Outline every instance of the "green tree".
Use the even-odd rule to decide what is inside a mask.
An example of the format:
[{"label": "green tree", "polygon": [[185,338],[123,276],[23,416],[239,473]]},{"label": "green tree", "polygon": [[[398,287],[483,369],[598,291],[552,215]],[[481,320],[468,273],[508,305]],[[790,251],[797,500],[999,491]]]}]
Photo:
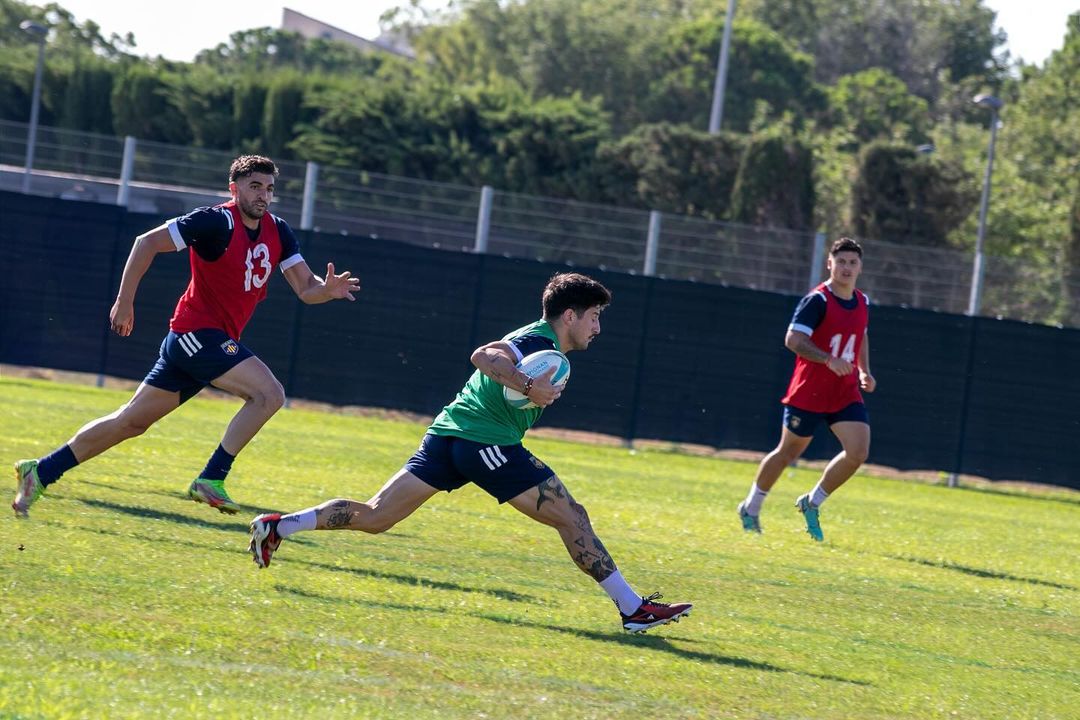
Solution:
[{"label": "green tree", "polygon": [[111,104],[115,134],[119,136],[130,135],[140,139],[179,144],[189,144],[193,138],[191,128],[180,112],[170,101],[170,72],[163,63],[156,62],[131,63],[114,81],[111,98]]},{"label": "green tree", "polygon": [[295,71],[285,71],[274,75],[267,90],[264,109],[262,135],[265,151],[274,157],[284,158],[292,156],[291,151],[287,149],[295,134],[297,124],[300,120],[305,90],[305,78]]},{"label": "green tree", "polygon": [[746,147],[732,193],[731,219],[741,223],[803,231],[812,229],[815,197],[813,174],[813,158],[811,150],[789,132],[780,129],[755,135]]},{"label": "green tree", "polygon": [[232,112],[232,147],[240,151],[254,151],[261,145],[262,123],[266,104],[267,88],[264,83],[252,77],[242,76],[233,83]]},{"label": "green tree", "polygon": [[999,83],[1005,73],[1004,34],[993,30],[994,12],[983,5],[982,0],[892,0],[886,2],[859,0],[744,0],[739,5],[740,16],[760,20],[816,59],[816,80],[830,85],[842,77],[875,67],[887,69],[917,95],[931,102],[937,98],[945,80],[955,82],[974,76],[987,83]]},{"label": "green tree", "polygon": [[852,219],[854,232],[862,238],[926,246],[945,246],[949,235],[971,212],[977,200],[974,179],[964,173],[960,167],[933,159],[906,146],[876,142],[864,147],[860,157],[859,173],[852,194]]},{"label": "green tree", "polygon": [[[773,122],[787,113],[802,119],[824,107],[824,97],[813,81],[813,59],[794,50],[777,34],[760,24],[749,21],[736,21],[732,30],[730,66],[736,70],[729,72],[724,101],[723,128],[740,132],[750,131],[753,125]],[[653,62],[655,78],[648,89],[647,115],[651,120],[683,123],[706,130],[710,116],[717,59],[723,32],[723,18],[705,17],[675,25],[664,38],[663,47]]]},{"label": "green tree", "polygon": [[711,134],[682,125],[661,123],[640,126],[631,133],[615,142],[604,144],[598,152],[602,169],[598,178],[604,189],[601,199],[612,203],[712,219],[725,219],[728,215],[730,200],[744,145],[742,137],[729,133]]},{"label": "green tree", "polygon": [[904,83],[887,71],[879,67],[840,78],[836,85],[828,89],[829,107],[827,126],[844,128],[861,145],[877,139],[887,139],[914,144],[926,143],[930,119],[926,101],[909,93]]},{"label": "green tree", "polygon": [[78,57],[67,80],[63,103],[58,119],[60,125],[67,128],[88,132],[110,134],[113,130],[113,120],[111,102],[112,90],[115,76],[119,71],[117,64],[107,62],[93,55],[86,54]]}]

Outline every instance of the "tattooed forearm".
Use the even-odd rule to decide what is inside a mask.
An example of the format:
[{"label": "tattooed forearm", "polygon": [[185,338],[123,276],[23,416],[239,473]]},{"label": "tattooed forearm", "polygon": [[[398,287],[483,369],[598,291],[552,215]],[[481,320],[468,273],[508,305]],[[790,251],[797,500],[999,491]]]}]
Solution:
[{"label": "tattooed forearm", "polygon": [[555,502],[556,499],[566,497],[566,492],[564,487],[555,475],[539,484],[538,489],[539,493],[535,509],[539,510],[545,502]]},{"label": "tattooed forearm", "polygon": [[350,525],[354,513],[350,508],[351,502],[347,500],[338,500],[317,509],[316,513],[317,517],[317,524],[321,525],[327,529],[336,529],[346,527]]}]

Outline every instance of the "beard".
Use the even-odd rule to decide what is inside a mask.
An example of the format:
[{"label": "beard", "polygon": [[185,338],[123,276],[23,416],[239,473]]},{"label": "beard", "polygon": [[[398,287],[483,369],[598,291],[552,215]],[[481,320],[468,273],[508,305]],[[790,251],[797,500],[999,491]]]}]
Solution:
[{"label": "beard", "polygon": [[238,197],[237,203],[242,213],[254,219],[261,219],[266,212],[266,208],[257,207],[254,202],[248,202]]}]

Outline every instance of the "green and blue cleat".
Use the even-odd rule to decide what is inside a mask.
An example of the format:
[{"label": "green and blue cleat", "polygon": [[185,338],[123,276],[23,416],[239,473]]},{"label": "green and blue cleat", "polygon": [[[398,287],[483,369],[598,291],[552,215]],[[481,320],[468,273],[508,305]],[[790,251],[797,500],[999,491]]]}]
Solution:
[{"label": "green and blue cleat", "polygon": [[751,532],[762,533],[760,522],[758,516],[749,514],[745,509],[745,501],[739,503],[738,508],[738,512],[744,531]]},{"label": "green and blue cleat", "polygon": [[188,490],[188,495],[192,500],[207,504],[223,513],[230,514],[235,514],[242,508],[230,498],[224,487],[224,480],[214,480],[199,478],[191,483]]},{"label": "green and blue cleat", "polygon": [[810,498],[809,494],[804,494],[796,500],[795,505],[799,511],[803,514],[807,527],[807,531],[814,540],[819,541],[823,541],[823,534],[819,522],[819,512],[818,508],[810,503]]},{"label": "green and blue cleat", "polygon": [[38,500],[44,491],[45,487],[40,481],[37,470],[39,461],[35,459],[18,460],[14,465],[17,487],[15,498],[11,506],[17,517],[26,518],[31,505]]}]

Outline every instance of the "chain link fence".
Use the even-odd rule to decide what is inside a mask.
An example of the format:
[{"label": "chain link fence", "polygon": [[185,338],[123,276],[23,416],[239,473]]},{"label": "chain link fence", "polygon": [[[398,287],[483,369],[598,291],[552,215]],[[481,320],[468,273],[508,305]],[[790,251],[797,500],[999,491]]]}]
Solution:
[{"label": "chain link fence", "polygon": [[[498,255],[799,295],[824,276],[823,238],[813,234],[700,219],[384,175],[357,170],[286,161],[278,163],[281,171],[273,210],[301,228],[366,237],[374,236],[430,247]],[[230,153],[46,127],[39,127],[30,191],[35,194],[95,202],[125,204],[131,211],[176,216],[194,207],[225,201]],[[960,314],[967,310],[973,260],[971,252],[870,241],[860,284],[876,304],[913,307]],[[986,262],[982,314],[1033,322],[1080,327],[1080,272],[1054,267],[1037,267],[1021,260],[989,256]],[[23,179],[28,125],[0,120],[0,189],[19,190]],[[129,144],[129,170],[125,175],[125,144]]]}]

